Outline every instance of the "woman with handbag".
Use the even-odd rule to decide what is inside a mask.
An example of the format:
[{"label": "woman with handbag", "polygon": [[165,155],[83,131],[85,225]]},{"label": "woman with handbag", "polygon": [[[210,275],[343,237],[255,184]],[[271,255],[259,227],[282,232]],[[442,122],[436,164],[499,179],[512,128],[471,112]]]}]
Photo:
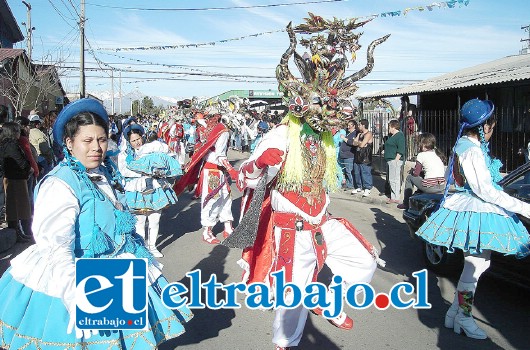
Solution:
[{"label": "woman with handbag", "polygon": [[363,191],[361,196],[365,197],[370,196],[373,185],[373,180],[371,171],[373,135],[371,131],[369,131],[369,123],[367,119],[361,119],[358,124],[359,132],[354,140],[353,145],[357,146],[356,149],[354,161],[354,172],[355,188]]}]

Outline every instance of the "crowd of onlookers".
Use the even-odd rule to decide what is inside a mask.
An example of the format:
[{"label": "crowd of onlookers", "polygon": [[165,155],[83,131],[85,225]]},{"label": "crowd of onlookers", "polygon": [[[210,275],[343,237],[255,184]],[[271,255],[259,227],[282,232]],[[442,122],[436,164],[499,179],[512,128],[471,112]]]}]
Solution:
[{"label": "crowd of onlookers", "polygon": [[239,123],[233,123],[230,132],[230,147],[235,150],[242,152],[252,152],[262,136],[280,122],[284,115],[277,112],[271,113],[264,112],[260,113],[253,111],[255,113],[245,113],[243,121]]},{"label": "crowd of onlookers", "polygon": [[[19,241],[27,241],[31,239],[32,198],[35,186],[62,158],[62,151],[53,141],[52,127],[57,115],[54,111],[42,115],[37,111],[31,111],[29,117],[19,117],[13,122],[3,122],[0,137],[0,219],[3,224],[16,230]],[[338,180],[343,190],[366,197],[370,195],[373,187],[372,160],[374,138],[368,120],[364,119],[357,120],[351,119],[343,126],[334,128],[332,132],[337,154],[337,165],[340,169]],[[387,165],[386,192],[389,204],[396,203],[401,209],[406,209],[407,201],[401,202],[402,194],[402,174],[406,139],[401,129],[402,125],[398,120],[393,120],[388,123],[388,136],[385,141],[383,155]],[[242,152],[252,152],[265,133],[282,121],[284,114],[277,111],[273,113],[250,111],[242,115],[242,119],[233,121],[230,126],[230,148]],[[189,157],[193,153],[196,135],[197,117],[191,115],[169,116],[162,118],[151,115],[133,117],[136,122],[144,127],[146,142],[160,138],[159,130],[163,123],[179,123],[183,130],[182,142]],[[119,136],[122,131],[122,124],[132,117],[119,115],[110,115],[109,152],[118,153]],[[411,196],[410,189],[417,187],[418,179],[413,186],[411,181],[407,181],[405,199]],[[418,176],[420,171],[416,170],[413,175]],[[433,146],[437,140],[431,140]]]},{"label": "crowd of onlookers", "polygon": [[58,162],[62,157],[62,149],[53,146],[53,140],[52,127],[57,115],[54,111],[41,115],[38,111],[32,110],[28,117],[17,117],[15,121],[6,121],[2,118],[1,122],[0,143],[0,221],[7,223],[7,226],[16,230],[19,241],[28,241],[32,238],[31,227],[31,220],[33,208],[33,193],[37,182],[45,176]]}]

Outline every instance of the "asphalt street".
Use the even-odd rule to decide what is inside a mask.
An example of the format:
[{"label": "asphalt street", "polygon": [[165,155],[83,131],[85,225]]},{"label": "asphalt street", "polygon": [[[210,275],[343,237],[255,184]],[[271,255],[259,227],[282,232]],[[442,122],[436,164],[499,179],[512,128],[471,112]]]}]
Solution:
[{"label": "asphalt street", "polygon": [[[354,320],[354,330],[346,331],[334,327],[321,317],[309,315],[299,349],[451,349],[530,349],[526,332],[529,328],[530,303],[528,291],[486,276],[480,281],[476,295],[474,314],[477,322],[489,335],[488,340],[475,340],[457,334],[443,326],[445,312],[452,300],[456,279],[438,277],[428,272],[428,301],[433,307],[427,310],[406,309],[398,310],[391,307],[385,310],[378,310],[374,307],[362,310],[353,310],[347,306],[346,311]],[[189,278],[185,276],[187,272],[200,269],[204,283],[215,273],[218,283],[228,284],[241,281],[242,271],[236,262],[241,256],[241,250],[206,244],[201,240],[200,201],[191,199],[191,193],[183,193],[176,205],[166,210],[162,216],[158,246],[165,256],[159,260],[164,264],[163,273],[169,281],[189,285]],[[333,216],[347,218],[380,252],[380,257],[386,261],[386,267],[377,269],[371,284],[376,292],[388,292],[393,285],[402,282],[417,283],[412,273],[424,269],[419,242],[410,238],[408,229],[401,217],[401,211],[380,201],[363,201],[345,192],[333,194],[329,210]],[[271,330],[273,315],[272,311],[250,310],[244,306],[239,309],[194,309],[194,319],[185,325],[186,333],[161,345],[159,349],[273,349]],[[28,245],[17,244],[13,249],[0,255],[0,268],[3,272],[8,266],[10,259]],[[235,219],[239,219],[240,192],[233,186],[233,211]],[[324,267],[318,280],[328,284],[331,279],[330,271]],[[232,152],[228,156],[236,163],[245,156]],[[213,230],[221,238],[222,227],[218,224]]]}]

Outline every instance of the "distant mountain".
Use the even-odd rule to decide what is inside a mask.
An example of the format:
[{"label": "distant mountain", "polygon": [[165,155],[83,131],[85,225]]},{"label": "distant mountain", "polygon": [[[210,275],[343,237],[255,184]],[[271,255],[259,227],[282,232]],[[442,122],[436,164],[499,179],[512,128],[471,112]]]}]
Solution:
[{"label": "distant mountain", "polygon": [[[146,95],[138,90],[134,90],[126,94],[122,95],[121,100],[121,109],[120,106],[120,99],[117,93],[114,94],[114,114],[126,114],[130,113],[132,102],[136,100],[142,100]],[[176,105],[180,99],[170,97],[162,96],[148,96],[152,99],[155,106],[159,106],[161,105],[165,107]],[[112,113],[112,96],[110,91],[100,91],[98,92],[89,92],[93,95],[102,100],[105,107],[109,113]]]}]

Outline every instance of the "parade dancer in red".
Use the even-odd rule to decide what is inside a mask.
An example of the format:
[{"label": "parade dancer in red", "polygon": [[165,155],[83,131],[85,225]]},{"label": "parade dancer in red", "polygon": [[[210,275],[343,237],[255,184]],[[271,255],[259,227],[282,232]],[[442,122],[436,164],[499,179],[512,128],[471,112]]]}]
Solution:
[{"label": "parade dancer in red", "polygon": [[177,155],[177,159],[181,164],[185,164],[185,155],[186,155],[183,141],[184,135],[184,131],[183,126],[179,119],[172,118],[168,133],[166,142],[168,145],[170,150]]},{"label": "parade dancer in red", "polygon": [[196,193],[200,193],[201,199],[201,224],[204,228],[202,238],[206,243],[213,244],[220,243],[211,230],[219,220],[224,224],[223,237],[227,238],[233,231],[232,223],[233,219],[231,210],[232,202],[229,178],[238,179],[238,173],[229,163],[226,155],[229,139],[229,132],[227,126],[221,122],[219,113],[211,116],[216,122],[211,129],[205,128],[203,135],[207,138],[195,151],[190,162],[186,168],[186,173],[174,186],[177,195],[183,192],[188,186],[197,184]]},{"label": "parade dancer in red", "polygon": [[[331,132],[331,128],[345,122],[349,116],[341,111],[340,106],[356,89],[354,82],[370,72],[373,66],[373,48],[388,37],[383,37],[373,42],[368,49],[368,66],[351,76],[338,81],[346,69],[347,61],[340,64],[333,57],[342,50],[356,51],[358,37],[348,33],[352,29],[367,22],[357,25],[332,23],[310,14],[307,25],[286,28],[291,40],[291,46],[284,54],[276,72],[279,83],[290,99],[289,113],[281,124],[267,133],[259,143],[251,157],[240,166],[240,180],[249,188],[243,201],[247,214],[254,212],[252,206],[248,207],[248,197],[259,192],[257,186],[263,177],[267,178],[266,190],[254,244],[245,249],[240,264],[245,270],[244,280],[248,283],[259,282],[274,286],[271,273],[284,269],[286,281],[294,283],[302,290],[310,283],[316,281],[318,273],[325,263],[335,275],[342,277],[344,291],[353,284],[371,282],[378,261],[383,264],[373,246],[346,220],[332,217],[327,210],[330,201],[328,192],[338,189],[337,177],[336,154]],[[302,305],[294,309],[277,308],[273,325],[273,342],[277,349],[297,346],[302,336],[308,312]],[[296,42],[294,31],[301,33],[329,32],[327,41],[331,45],[313,53],[312,61],[304,60],[295,52]],[[334,326],[347,330],[353,328],[353,320],[343,312],[337,317],[329,320]],[[289,71],[288,59],[294,54],[305,82],[298,81]],[[244,217],[234,234],[228,241],[238,236],[245,219]],[[323,314],[321,309],[311,310],[317,314]],[[344,31],[339,40],[338,29]],[[290,294],[285,296],[288,301]]]}]

